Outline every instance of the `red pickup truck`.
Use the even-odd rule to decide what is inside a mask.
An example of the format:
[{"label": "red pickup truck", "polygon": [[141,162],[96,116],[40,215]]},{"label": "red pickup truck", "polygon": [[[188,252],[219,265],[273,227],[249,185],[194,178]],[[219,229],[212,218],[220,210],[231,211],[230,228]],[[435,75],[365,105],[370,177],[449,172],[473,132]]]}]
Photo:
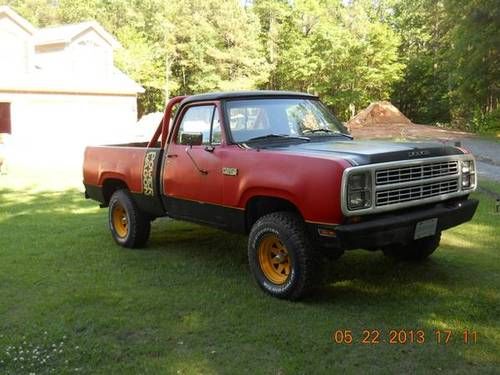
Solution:
[{"label": "red pickup truck", "polygon": [[464,149],[437,143],[403,143],[380,141],[354,141],[343,126],[315,96],[302,93],[263,91],[214,93],[173,98],[166,107],[163,119],[149,143],[143,143],[89,147],[85,150],[84,169],[85,194],[109,209],[109,226],[114,240],[121,246],[133,248],[144,246],[149,238],[151,220],[164,216],[195,222],[249,235],[248,254],[250,268],[259,286],[273,296],[296,300],[317,284],[321,262],[326,256],[337,257],[348,249],[382,250],[387,255],[406,260],[422,260],[439,246],[441,231],[471,220],[479,202],[467,197],[475,190],[477,182],[474,157]]}]

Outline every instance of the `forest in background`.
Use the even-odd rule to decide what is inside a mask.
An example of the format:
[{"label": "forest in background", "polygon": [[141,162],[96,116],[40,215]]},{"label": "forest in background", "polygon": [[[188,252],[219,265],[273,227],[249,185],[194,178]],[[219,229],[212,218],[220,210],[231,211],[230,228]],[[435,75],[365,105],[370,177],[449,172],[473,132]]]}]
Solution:
[{"label": "forest in background", "polygon": [[119,40],[123,47],[114,53],[117,66],[146,88],[146,92],[140,98],[140,113],[161,110],[167,97],[220,90],[263,89],[304,91],[316,94],[344,121],[374,100],[390,100],[415,123],[438,123],[476,132],[498,131],[500,126],[499,91],[500,1],[492,0],[248,0],[9,0],[2,3],[10,6],[36,26],[47,26],[95,19]]}]

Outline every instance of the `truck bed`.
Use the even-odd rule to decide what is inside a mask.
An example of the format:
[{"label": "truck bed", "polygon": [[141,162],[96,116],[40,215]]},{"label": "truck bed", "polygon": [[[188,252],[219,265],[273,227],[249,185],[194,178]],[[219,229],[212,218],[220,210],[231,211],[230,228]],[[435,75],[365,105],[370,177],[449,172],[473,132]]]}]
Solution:
[{"label": "truck bed", "polygon": [[[128,190],[133,193],[144,193],[144,184],[149,176],[145,176],[143,172],[145,164],[147,161],[146,155],[152,153],[156,163],[158,159],[156,156],[160,153],[160,148],[147,148],[147,142],[141,143],[132,143],[101,146],[91,146],[86,148],[84,158],[83,170],[84,184],[88,187],[102,187],[106,181],[118,180],[123,182]],[[157,169],[154,165],[151,172]]]}]

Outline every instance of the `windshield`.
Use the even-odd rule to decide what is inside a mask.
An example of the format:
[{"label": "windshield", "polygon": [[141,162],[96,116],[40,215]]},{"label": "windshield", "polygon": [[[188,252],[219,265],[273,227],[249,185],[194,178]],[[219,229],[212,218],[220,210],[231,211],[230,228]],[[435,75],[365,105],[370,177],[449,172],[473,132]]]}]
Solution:
[{"label": "windshield", "polygon": [[274,99],[252,99],[227,101],[225,107],[226,117],[229,121],[229,127],[233,141],[240,143],[250,141],[254,139],[281,139],[301,137],[332,136],[332,135],[347,134],[347,130],[321,102],[317,100],[294,98],[278,98]]}]

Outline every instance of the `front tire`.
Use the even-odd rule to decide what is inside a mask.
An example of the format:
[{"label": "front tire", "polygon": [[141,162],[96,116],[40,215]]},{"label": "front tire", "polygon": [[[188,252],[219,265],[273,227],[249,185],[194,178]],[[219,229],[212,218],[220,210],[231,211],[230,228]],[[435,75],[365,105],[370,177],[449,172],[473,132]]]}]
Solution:
[{"label": "front tire", "polygon": [[293,300],[301,298],[314,286],[319,278],[318,267],[316,263],[318,260],[308,237],[304,223],[298,215],[288,212],[276,212],[262,217],[254,224],[250,232],[248,247],[248,256],[250,269],[259,286],[266,292],[275,297]]},{"label": "front tire", "polygon": [[114,192],[109,203],[109,214],[108,218],[110,230],[113,238],[117,244],[127,248],[139,248],[145,245],[149,238],[151,225],[148,217],[137,207],[130,194],[127,190],[122,189]]},{"label": "front tire", "polygon": [[441,234],[440,232],[434,236],[415,240],[408,244],[403,246],[399,245],[390,245],[383,249],[384,255],[391,257],[398,260],[409,261],[421,261],[427,259],[438,247],[440,242]]}]

